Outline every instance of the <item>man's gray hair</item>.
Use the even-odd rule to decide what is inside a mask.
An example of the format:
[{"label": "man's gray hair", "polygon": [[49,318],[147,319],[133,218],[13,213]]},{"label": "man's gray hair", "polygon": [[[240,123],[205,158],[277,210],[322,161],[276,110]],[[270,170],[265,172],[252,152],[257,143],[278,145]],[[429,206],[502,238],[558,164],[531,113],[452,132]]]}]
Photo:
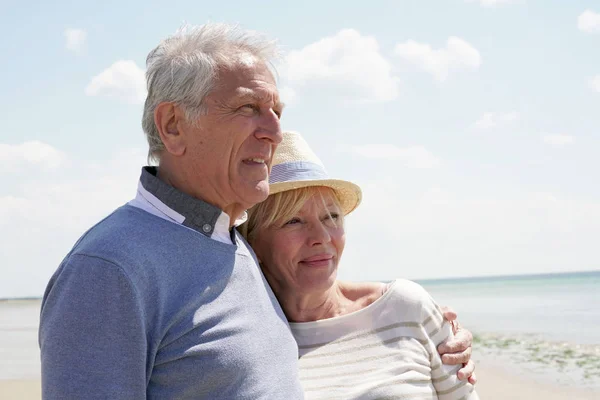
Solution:
[{"label": "man's gray hair", "polygon": [[158,161],[164,147],[154,120],[155,109],[161,102],[172,102],[183,107],[187,120],[193,123],[202,115],[205,97],[211,92],[215,85],[219,67],[228,66],[238,61],[240,56],[250,54],[273,69],[273,62],[280,56],[275,41],[269,40],[259,33],[242,29],[237,26],[220,23],[209,23],[201,26],[185,26],[170,37],[164,40],[147,55],[146,66],[147,93],[142,120],[142,127],[149,143],[148,160]]}]

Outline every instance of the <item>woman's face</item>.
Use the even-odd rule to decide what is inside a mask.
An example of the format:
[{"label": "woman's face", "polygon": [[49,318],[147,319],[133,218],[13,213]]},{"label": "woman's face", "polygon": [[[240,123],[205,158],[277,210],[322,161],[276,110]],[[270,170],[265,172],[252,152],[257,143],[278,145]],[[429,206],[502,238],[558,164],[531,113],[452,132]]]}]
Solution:
[{"label": "woman's face", "polygon": [[336,278],[338,263],[344,249],[345,237],[342,212],[336,203],[333,190],[328,188],[321,188],[304,204],[298,213],[287,220],[277,223],[272,226],[258,231],[252,244],[260,262],[263,272],[276,293],[283,291],[300,294],[312,293],[329,289],[333,284]]}]

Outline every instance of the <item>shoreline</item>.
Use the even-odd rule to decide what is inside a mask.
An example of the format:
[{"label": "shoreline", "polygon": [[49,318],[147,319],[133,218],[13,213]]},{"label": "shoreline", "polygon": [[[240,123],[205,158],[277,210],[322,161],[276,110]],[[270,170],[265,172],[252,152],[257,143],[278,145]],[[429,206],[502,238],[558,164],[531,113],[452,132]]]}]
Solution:
[{"label": "shoreline", "polygon": [[[476,389],[482,400],[519,399],[576,400],[600,399],[600,343],[553,340],[550,334],[545,333],[493,332],[495,324],[489,332],[474,329],[473,355],[478,379]],[[0,304],[0,354],[4,354],[0,362],[0,399],[41,399],[41,390],[39,356],[37,332],[40,299],[1,299]],[[465,309],[473,300],[466,298]],[[592,338],[597,338],[593,334],[599,331],[591,329]],[[582,334],[572,338],[588,338]],[[475,310],[472,314],[477,315],[477,308],[471,305]],[[575,326],[568,329],[579,329]]]},{"label": "shoreline", "polygon": [[[510,370],[506,367],[489,360],[476,360],[476,369],[478,381],[475,389],[482,400],[525,400],[539,399],[550,400],[594,400],[600,398],[600,390],[587,390],[545,383],[528,376],[521,374],[516,370]],[[10,379],[0,380],[0,398],[28,400],[41,400],[41,379]]]},{"label": "shoreline", "polygon": [[515,371],[511,372],[500,366],[490,362],[476,360],[476,372],[478,381],[475,387],[479,397],[483,400],[504,400],[509,398],[512,400],[529,400],[533,399],[556,400],[594,400],[600,398],[600,391],[579,389],[566,386],[561,386],[544,383],[529,377],[519,374]]},{"label": "shoreline", "polygon": [[490,368],[496,373],[525,377],[530,381],[557,389],[578,390],[589,391],[596,394],[600,399],[600,345],[583,345],[565,342],[556,342],[547,340],[536,335],[513,335],[509,336],[494,334],[474,334],[473,350],[473,358],[477,367]]}]

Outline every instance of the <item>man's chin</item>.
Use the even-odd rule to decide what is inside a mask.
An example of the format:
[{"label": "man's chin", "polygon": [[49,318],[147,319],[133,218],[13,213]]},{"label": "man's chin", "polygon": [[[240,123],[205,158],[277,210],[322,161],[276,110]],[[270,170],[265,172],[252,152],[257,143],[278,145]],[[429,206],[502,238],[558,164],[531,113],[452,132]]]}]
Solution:
[{"label": "man's chin", "polygon": [[257,204],[262,202],[266,200],[269,195],[269,186],[267,182],[261,182],[251,189],[247,191],[244,196],[244,201],[248,204],[248,208],[250,208]]}]

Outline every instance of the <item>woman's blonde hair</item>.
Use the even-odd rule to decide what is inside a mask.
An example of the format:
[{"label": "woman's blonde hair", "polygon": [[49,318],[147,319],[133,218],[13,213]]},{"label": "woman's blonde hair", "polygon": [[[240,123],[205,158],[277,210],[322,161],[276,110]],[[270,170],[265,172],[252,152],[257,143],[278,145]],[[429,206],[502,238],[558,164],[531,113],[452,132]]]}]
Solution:
[{"label": "woman's blonde hair", "polygon": [[[298,213],[307,201],[315,195],[319,195],[325,205],[326,197],[331,198],[336,206],[336,207],[341,208],[340,202],[336,193],[333,189],[322,186],[312,186],[280,192],[269,196],[266,200],[256,205],[248,211],[248,220],[239,228],[242,234],[251,245],[254,240],[257,232],[288,220]],[[343,216],[341,212],[337,223],[343,223]],[[323,193],[323,188],[327,188],[328,194]]]}]

